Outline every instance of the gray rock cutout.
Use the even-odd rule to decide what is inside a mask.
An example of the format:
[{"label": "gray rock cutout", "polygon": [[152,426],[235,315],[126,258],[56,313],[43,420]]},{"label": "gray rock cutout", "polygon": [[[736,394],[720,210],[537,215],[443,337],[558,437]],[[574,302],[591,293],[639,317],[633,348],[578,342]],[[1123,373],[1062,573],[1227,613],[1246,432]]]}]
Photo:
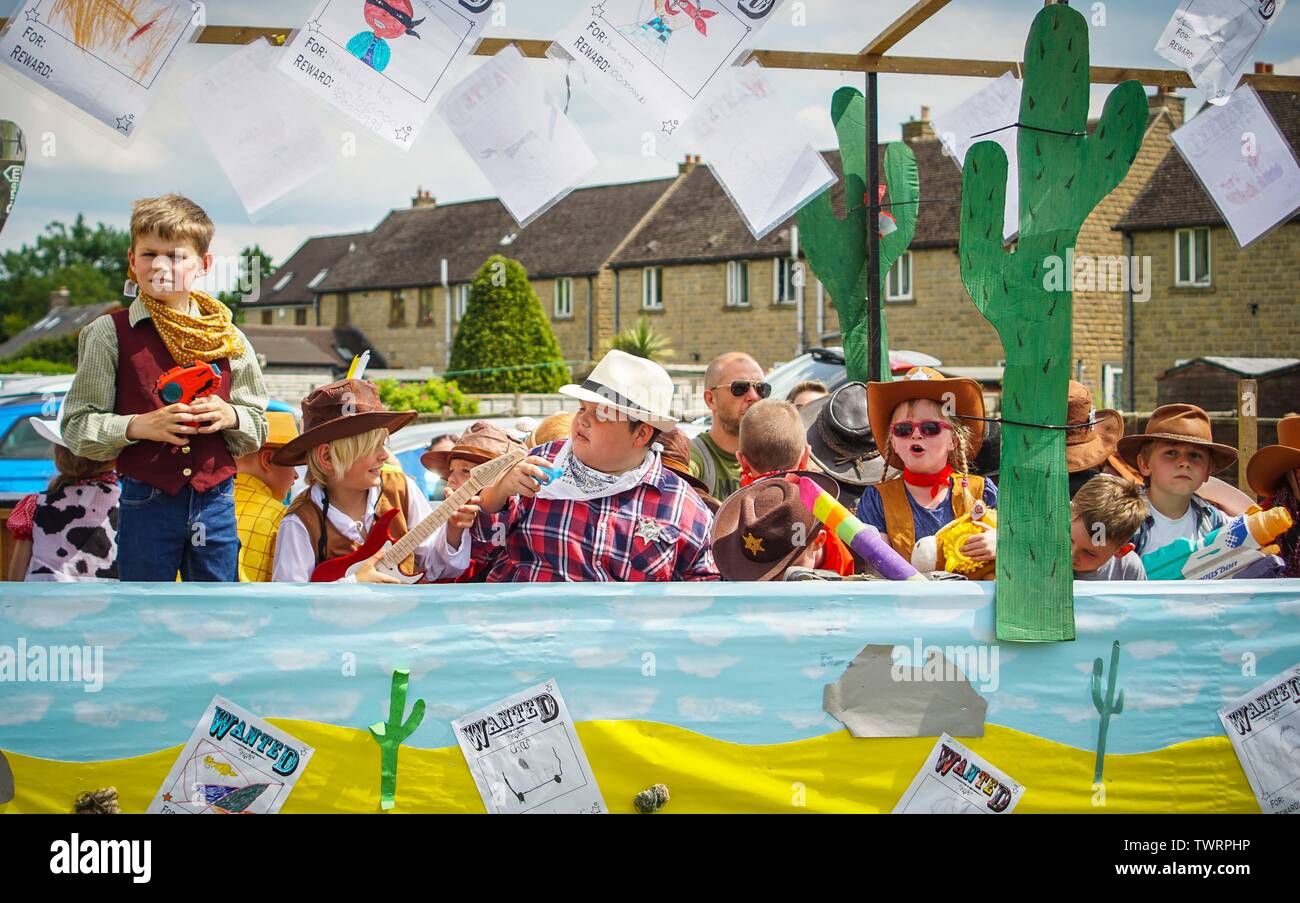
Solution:
[{"label": "gray rock cutout", "polygon": [[3,752],[0,752],[0,805],[6,804],[12,801],[15,796],[15,784],[12,771]]},{"label": "gray rock cutout", "polygon": [[[824,711],[843,723],[853,737],[936,737],[945,732],[954,737],[982,737],[988,703],[971,685],[966,675],[944,655],[938,655],[939,661],[929,660],[924,667],[895,666],[892,660],[893,645],[868,645],[857,655],[837,681],[824,686]],[[936,673],[952,679],[935,680],[926,677]]]}]

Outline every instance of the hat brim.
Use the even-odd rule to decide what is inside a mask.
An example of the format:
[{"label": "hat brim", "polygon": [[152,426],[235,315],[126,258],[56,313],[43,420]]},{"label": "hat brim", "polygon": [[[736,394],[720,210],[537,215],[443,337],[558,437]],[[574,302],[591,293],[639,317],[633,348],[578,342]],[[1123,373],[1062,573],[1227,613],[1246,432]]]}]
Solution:
[{"label": "hat brim", "polygon": [[678,421],[670,417],[616,402],[601,394],[575,384],[566,384],[559,389],[558,393],[583,401],[608,407],[625,414],[632,420],[649,423],[657,429],[670,430],[678,425]]},{"label": "hat brim", "polygon": [[886,478],[887,470],[883,460],[876,454],[860,460],[840,461],[837,453],[829,447],[822,435],[817,422],[821,413],[829,403],[834,392],[806,404],[799,411],[809,449],[811,458],[823,472],[841,483],[862,487],[880,482]]},{"label": "hat brim", "polygon": [[[892,453],[889,430],[890,418],[895,408],[904,401],[929,400],[941,405],[945,402],[947,394],[951,393],[957,404],[956,414],[982,418],[986,416],[982,389],[977,381],[962,377],[938,379],[893,380],[889,382],[869,382],[867,388],[868,417],[874,438],[884,460],[888,463]],[[959,418],[969,430],[971,447],[967,451],[967,460],[973,460],[982,446],[986,430],[983,420],[971,420]]]},{"label": "hat brim", "polygon": [[297,436],[279,449],[272,458],[272,463],[285,466],[295,466],[305,464],[311,448],[339,439],[362,434],[377,429],[385,429],[392,435],[415,419],[419,413],[414,411],[373,411],[334,419],[318,425]]},{"label": "hat brim", "polygon": [[1300,449],[1283,445],[1272,445],[1261,448],[1251,457],[1246,470],[1247,481],[1253,491],[1260,497],[1271,495],[1279,486],[1285,474],[1292,470],[1300,469]]},{"label": "hat brim", "polygon": [[1099,467],[1115,452],[1119,439],[1123,437],[1124,425],[1122,414],[1112,409],[1104,409],[1096,412],[1093,436],[1086,441],[1072,446],[1067,444],[1066,449],[1067,472],[1074,473],[1083,470]]},{"label": "hat brim", "polygon": [[61,426],[59,421],[52,421],[33,416],[28,418],[30,424],[36,433],[46,440],[56,445],[67,448],[67,444],[61,434]]},{"label": "hat brim", "polygon": [[701,492],[708,493],[710,488],[705,482],[689,473],[689,470],[678,465],[674,462],[670,462],[661,456],[661,462],[664,467],[672,472],[694,489]]},{"label": "hat brim", "polygon": [[438,473],[448,473],[450,469],[450,464],[453,459],[465,460],[477,465],[493,460],[500,455],[492,455],[479,449],[467,447],[455,447],[449,450],[444,450],[425,452],[420,459],[423,466]]},{"label": "hat brim", "polygon": [[1238,451],[1230,446],[1184,435],[1160,433],[1143,433],[1122,437],[1117,444],[1117,453],[1124,462],[1140,473],[1137,461],[1138,453],[1144,443],[1153,440],[1163,440],[1194,445],[1205,448],[1211,455],[1211,474],[1218,473],[1234,464],[1238,458]]},{"label": "hat brim", "polygon": [[[788,475],[810,478],[838,500],[839,487],[834,478],[826,474],[809,471],[791,471],[778,477],[771,477],[756,481],[739,490],[724,500],[714,516],[711,545],[716,565],[725,580],[750,582],[774,580],[803,552],[804,548],[794,548],[791,552],[772,562],[755,562],[743,553],[739,527],[741,504],[748,493],[772,479],[782,479]],[[807,538],[810,542],[824,525],[809,511],[805,520],[809,525]]]}]

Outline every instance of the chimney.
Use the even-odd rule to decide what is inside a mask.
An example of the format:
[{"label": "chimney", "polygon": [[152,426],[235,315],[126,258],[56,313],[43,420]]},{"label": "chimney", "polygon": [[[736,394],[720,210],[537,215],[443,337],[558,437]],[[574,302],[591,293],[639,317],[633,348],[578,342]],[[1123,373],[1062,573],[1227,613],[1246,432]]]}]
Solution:
[{"label": "chimney", "polygon": [[701,157],[697,153],[696,155],[686,154],[683,162],[678,164],[678,171],[679,175],[685,175],[690,173],[701,163]]},{"label": "chimney", "polygon": [[1254,74],[1274,74],[1274,66],[1272,63],[1260,62],[1257,61],[1254,65]]},{"label": "chimney", "polygon": [[436,206],[436,200],[429,191],[418,187],[416,196],[412,200],[412,208],[430,208]]},{"label": "chimney", "polygon": [[930,106],[922,106],[919,121],[914,119],[902,124],[902,137],[905,143],[911,144],[920,141],[935,140],[936,134],[930,119]]},{"label": "chimney", "polygon": [[1155,95],[1148,97],[1149,109],[1152,113],[1163,108],[1170,117],[1174,128],[1177,128],[1184,124],[1185,108],[1185,101],[1183,97],[1177,95],[1174,88],[1165,86],[1158,86]]},{"label": "chimney", "polygon": [[70,293],[66,286],[64,286],[55,291],[51,291],[49,298],[49,312],[53,312],[62,308],[66,308],[70,306]]}]

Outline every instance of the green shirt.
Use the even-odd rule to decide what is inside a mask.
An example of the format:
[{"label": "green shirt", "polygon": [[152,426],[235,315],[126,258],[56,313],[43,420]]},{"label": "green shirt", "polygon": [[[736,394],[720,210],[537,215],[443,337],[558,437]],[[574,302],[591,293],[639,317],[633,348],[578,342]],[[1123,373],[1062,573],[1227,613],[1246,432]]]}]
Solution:
[{"label": "green shirt", "polygon": [[[70,449],[76,454],[95,460],[107,461],[116,458],[125,447],[136,443],[126,438],[127,426],[134,415],[115,414],[118,349],[116,330],[110,316],[104,314],[81,331],[78,343],[78,363],[73,382],[63,401],[62,434]],[[237,415],[237,426],[222,431],[221,435],[232,457],[258,452],[266,438],[268,427],[265,415],[268,396],[253,348],[241,331],[245,354],[232,362],[230,402]],[[143,302],[136,298],[129,308],[129,321],[132,327],[150,316]]]},{"label": "green shirt", "polygon": [[706,431],[691,440],[690,474],[710,485],[709,492],[714,498],[722,501],[738,490],[740,478],[740,465],[735,455],[722,450],[714,441]]}]

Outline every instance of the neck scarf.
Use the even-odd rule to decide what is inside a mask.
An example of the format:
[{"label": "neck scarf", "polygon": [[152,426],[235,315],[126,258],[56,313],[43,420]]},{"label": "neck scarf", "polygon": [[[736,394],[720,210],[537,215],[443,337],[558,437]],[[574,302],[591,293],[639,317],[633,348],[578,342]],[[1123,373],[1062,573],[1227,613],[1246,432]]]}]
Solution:
[{"label": "neck scarf", "polygon": [[179,365],[188,366],[198,361],[210,362],[224,358],[234,359],[244,355],[244,345],[233,323],[230,310],[218,300],[202,292],[191,290],[189,297],[200,313],[197,317],[174,310],[163,302],[150,296],[141,288],[140,297],[168,351]]},{"label": "neck scarf", "polygon": [[572,453],[570,439],[561,448],[553,464],[557,468],[563,471],[562,475],[543,487],[538,494],[538,498],[586,501],[612,496],[631,489],[640,483],[656,459],[654,452],[648,452],[643,462],[639,467],[621,474],[608,474],[585,465]]},{"label": "neck scarf", "polygon": [[932,474],[918,474],[905,467],[903,473],[904,482],[913,486],[930,488],[930,496],[933,500],[947,484],[954,471],[951,465],[946,465],[943,470]]}]

